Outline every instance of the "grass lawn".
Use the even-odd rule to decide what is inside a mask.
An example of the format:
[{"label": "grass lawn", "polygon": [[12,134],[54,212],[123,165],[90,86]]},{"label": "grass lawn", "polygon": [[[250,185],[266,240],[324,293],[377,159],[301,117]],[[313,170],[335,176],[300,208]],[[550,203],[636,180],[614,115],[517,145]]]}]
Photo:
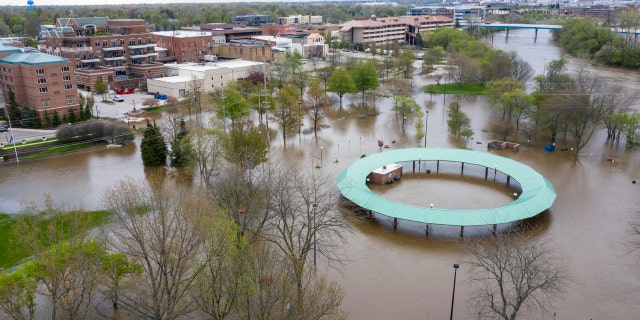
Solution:
[{"label": "grass lawn", "polygon": [[425,86],[421,89],[423,92],[435,94],[448,94],[471,95],[487,95],[486,86],[479,83],[471,83],[461,86],[457,83],[450,83],[448,84],[439,84],[441,85],[434,84]]},{"label": "grass lawn", "polygon": [[157,112],[161,111],[163,107],[161,106],[154,106],[150,107],[143,107],[142,109],[149,112]]},{"label": "grass lawn", "polygon": [[[25,246],[14,241],[13,230],[18,222],[25,222],[30,225],[36,225],[39,230],[46,230],[52,227],[52,221],[37,215],[26,215],[18,214],[14,215],[0,214],[0,269],[5,268],[9,268],[17,265],[28,256]],[[57,240],[60,243],[69,239],[76,234],[76,230],[71,228],[74,219],[81,220],[83,228],[89,229],[100,225],[106,222],[111,213],[107,211],[74,211],[65,216],[58,221],[57,226],[62,225],[62,236]],[[48,245],[55,245],[53,243]]]},{"label": "grass lawn", "polygon": [[24,159],[35,158],[55,154],[62,153],[79,149],[81,149],[93,146],[97,143],[93,142],[81,142],[83,143],[78,143],[67,145],[63,145],[49,148],[47,150],[20,157]]}]

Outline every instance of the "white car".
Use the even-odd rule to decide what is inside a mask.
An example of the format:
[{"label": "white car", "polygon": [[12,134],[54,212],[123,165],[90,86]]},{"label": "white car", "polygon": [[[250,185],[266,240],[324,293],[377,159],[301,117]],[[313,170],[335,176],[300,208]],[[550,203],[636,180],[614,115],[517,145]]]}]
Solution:
[{"label": "white car", "polygon": [[112,99],[113,101],[118,102],[123,102],[124,100],[124,98],[120,95],[114,95]]}]

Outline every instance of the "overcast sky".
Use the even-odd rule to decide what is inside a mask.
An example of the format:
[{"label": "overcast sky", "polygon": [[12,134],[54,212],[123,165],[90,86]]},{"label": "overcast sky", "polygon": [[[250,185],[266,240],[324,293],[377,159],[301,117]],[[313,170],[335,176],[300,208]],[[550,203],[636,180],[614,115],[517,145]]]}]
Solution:
[{"label": "overcast sky", "polygon": [[[86,4],[97,5],[106,4],[110,5],[133,4],[152,4],[175,3],[209,3],[214,4],[234,2],[248,2],[245,0],[173,0],[88,0],[34,0],[35,6],[56,5],[88,5]],[[15,1],[17,0],[0,0],[0,6],[10,5],[17,6],[27,6],[27,0]],[[277,0],[251,0],[251,2],[281,2]],[[310,0],[296,0],[301,2]]]}]

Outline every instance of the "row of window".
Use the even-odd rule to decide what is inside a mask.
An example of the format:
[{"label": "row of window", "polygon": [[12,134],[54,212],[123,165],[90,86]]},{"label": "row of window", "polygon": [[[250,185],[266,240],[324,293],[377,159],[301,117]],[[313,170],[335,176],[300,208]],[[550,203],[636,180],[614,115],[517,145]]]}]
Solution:
[{"label": "row of window", "polygon": [[[40,87],[38,88],[40,93],[47,93],[48,91],[48,87]],[[64,87],[65,90],[72,90],[73,88],[73,84],[65,84]]]},{"label": "row of window", "polygon": [[[37,81],[38,84],[45,84],[47,83],[47,79],[45,78],[38,78]],[[63,80],[66,81],[71,81],[71,76],[69,75],[65,75],[64,77],[63,75]]]},{"label": "row of window", "polygon": [[[67,104],[73,104],[75,101],[75,96],[73,95],[69,95],[71,96],[66,96],[66,100]],[[45,109],[46,108],[51,106],[51,101],[48,99],[44,100],[42,100],[42,105]]]},{"label": "row of window", "polygon": [[[129,45],[138,45],[149,44],[153,44],[153,42],[151,38],[146,38],[146,43],[143,43],[143,39],[139,38],[137,40],[135,39],[129,39]],[[120,39],[118,43],[118,40],[111,40],[111,47],[115,47],[124,46],[125,42],[125,40],[124,39]],[[102,47],[100,46],[107,48],[109,47],[109,41],[104,39],[101,43],[100,41],[95,41],[94,44],[95,47]]]},{"label": "row of window", "polygon": [[[44,75],[45,73],[45,69],[36,69],[35,72],[36,75]],[[62,73],[63,72],[69,72],[70,70],[71,69],[67,66],[65,66],[61,68]]]}]

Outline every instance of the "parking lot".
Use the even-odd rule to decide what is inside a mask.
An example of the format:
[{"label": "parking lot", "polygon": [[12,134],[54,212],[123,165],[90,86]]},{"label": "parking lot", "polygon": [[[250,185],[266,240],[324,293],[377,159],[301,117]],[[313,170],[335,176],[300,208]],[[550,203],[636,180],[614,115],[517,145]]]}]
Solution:
[{"label": "parking lot", "polygon": [[93,112],[94,115],[98,114],[98,117],[105,118],[122,119],[126,118],[126,113],[134,111],[134,108],[139,109],[143,107],[143,101],[154,96],[142,91],[135,91],[134,93],[122,94],[118,95],[123,98],[123,101],[119,102],[112,100],[116,93],[109,93],[105,94],[105,99],[110,102],[103,102],[103,98],[102,95],[94,94],[84,91],[78,91],[85,96],[93,95],[95,102],[95,106]]}]

